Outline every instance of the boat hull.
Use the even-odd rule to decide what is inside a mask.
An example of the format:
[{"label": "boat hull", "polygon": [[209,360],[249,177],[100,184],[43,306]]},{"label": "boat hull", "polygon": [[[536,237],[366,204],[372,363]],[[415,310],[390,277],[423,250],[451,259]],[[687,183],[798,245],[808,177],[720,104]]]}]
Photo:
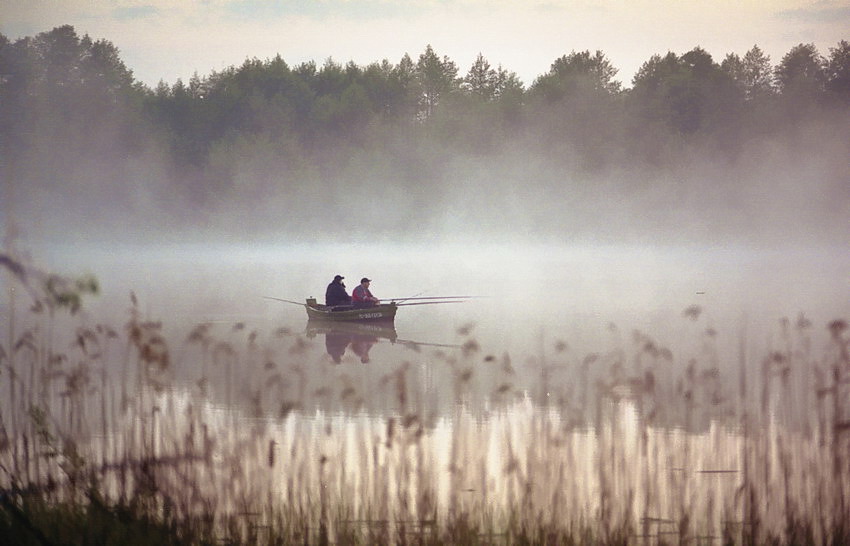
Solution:
[{"label": "boat hull", "polygon": [[305,307],[309,320],[352,322],[393,322],[398,306],[394,303],[376,305],[371,307],[361,308],[352,308],[339,306],[335,308],[316,303],[315,300],[308,299]]}]

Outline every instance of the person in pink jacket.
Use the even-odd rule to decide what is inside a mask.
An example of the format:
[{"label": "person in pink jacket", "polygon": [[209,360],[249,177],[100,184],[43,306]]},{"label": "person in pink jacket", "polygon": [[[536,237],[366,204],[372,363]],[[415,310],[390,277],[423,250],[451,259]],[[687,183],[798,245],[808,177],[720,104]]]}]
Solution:
[{"label": "person in pink jacket", "polygon": [[369,289],[371,280],[365,277],[361,279],[361,283],[352,291],[352,304],[356,307],[370,307],[376,305],[379,301],[379,299],[373,296]]}]

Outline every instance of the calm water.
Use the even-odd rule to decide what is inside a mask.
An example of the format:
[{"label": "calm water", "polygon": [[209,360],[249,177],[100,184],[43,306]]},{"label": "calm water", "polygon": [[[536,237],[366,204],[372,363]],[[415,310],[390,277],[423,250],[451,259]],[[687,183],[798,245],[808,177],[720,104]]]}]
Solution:
[{"label": "calm water", "polygon": [[[282,510],[297,510],[308,529],[325,529],[331,540],[354,531],[390,542],[461,513],[499,534],[510,521],[533,528],[548,521],[572,530],[585,527],[601,538],[623,526],[634,540],[720,543],[723,536],[740,543],[782,533],[790,520],[809,526],[819,542],[846,519],[850,473],[846,473],[850,395],[846,332],[826,329],[831,320],[850,318],[850,255],[842,251],[802,249],[778,251],[717,248],[479,246],[475,248],[354,247],[185,247],[47,251],[47,266],[66,274],[95,273],[103,289],[78,317],[30,315],[22,291],[15,292],[15,323],[3,345],[14,350],[14,359],[6,359],[0,387],[2,488],[14,483],[42,483],[69,473],[63,449],[72,443],[108,497],[132,497],[134,484],[154,479],[160,492],[185,515],[215,514],[223,535],[242,525],[244,539]],[[311,328],[302,307],[265,298],[320,298],[333,275],[344,274],[351,288],[361,276],[370,276],[376,296],[477,295],[465,303],[401,308],[393,327]],[[45,409],[47,430],[64,445],[59,456],[33,417],[32,407]]]},{"label": "calm water", "polygon": [[[55,267],[68,272],[92,271],[102,280],[103,295],[89,304],[90,319],[125,323],[131,289],[139,299],[139,308],[148,319],[163,321],[183,378],[193,379],[204,373],[185,338],[197,323],[210,323],[210,336],[247,348],[247,336],[270,340],[281,328],[303,341],[305,372],[318,381],[324,377],[320,364],[333,364],[336,373],[372,386],[399,364],[407,363],[423,402],[442,406],[454,399],[454,375],[441,368],[468,367],[477,378],[470,395],[482,402],[507,383],[539,402],[568,397],[586,402],[593,382],[619,373],[626,377],[650,370],[673,391],[692,359],[703,369],[717,368],[725,379],[722,396],[730,399],[739,389],[741,362],[749,362],[747,373],[758,373],[758,360],[772,351],[785,350],[802,315],[812,325],[805,333],[815,352],[828,346],[827,322],[850,315],[850,254],[832,249],[786,249],[535,246],[419,247],[364,245],[360,247],[315,247],[304,244],[289,246],[196,246],[132,248],[108,251],[54,252]],[[322,299],[326,285],[335,273],[345,275],[349,291],[361,276],[373,278],[372,291],[379,297],[400,298],[418,295],[478,295],[465,303],[400,308],[393,330],[357,332],[307,331],[306,313],[300,306],[269,300],[264,295],[302,302],[308,295]],[[667,366],[636,357],[648,342],[666,358]],[[256,382],[263,378],[248,378],[243,365],[239,377]],[[789,327],[783,330],[782,318],[789,318]]]},{"label": "calm water", "polygon": [[[626,247],[320,248],[302,247],[162,247],[48,252],[48,266],[68,274],[92,272],[100,279],[103,293],[72,319],[28,315],[21,291],[16,293],[15,358],[2,384],[3,441],[0,458],[15,478],[34,483],[62,473],[56,458],[45,458],[28,407],[47,408],[49,426],[59,437],[75,439],[85,460],[98,462],[103,486],[113,495],[125,494],[126,480],[115,476],[113,462],[155,458],[157,482],[165,493],[225,518],[287,507],[302,510],[312,526],[325,525],[332,536],[355,525],[394,525],[406,521],[440,521],[459,512],[498,530],[511,518],[534,525],[551,520],[571,528],[591,521],[600,537],[623,524],[636,536],[719,543],[723,533],[742,539],[760,521],[757,533],[782,532],[791,517],[815,523],[815,536],[822,537],[841,520],[850,474],[841,471],[847,440],[842,423],[850,422],[849,361],[826,327],[832,320],[850,317],[850,255],[829,250],[670,249]],[[369,275],[376,296],[478,295],[465,303],[401,308],[393,327],[311,328],[302,307],[265,298],[322,298],[326,284],[338,272],[350,282]],[[127,322],[134,318],[136,345],[128,347]]]},{"label": "calm water", "polygon": [[274,246],[190,246],[113,248],[103,251],[55,249],[45,252],[48,265],[67,273],[91,271],[102,281],[104,296],[91,303],[96,310],[120,307],[133,289],[149,312],[185,320],[243,320],[260,318],[296,325],[304,312],[262,298],[271,296],[300,301],[309,296],[322,298],[325,287],[335,273],[344,274],[350,291],[362,275],[373,279],[372,289],[379,297],[400,298],[416,295],[474,295],[486,298],[465,304],[411,308],[398,315],[396,327],[406,333],[442,336],[471,321],[504,348],[527,352],[543,333],[548,336],[566,336],[596,342],[598,333],[614,322],[621,330],[646,329],[669,342],[679,337],[677,321],[686,307],[696,304],[703,308],[705,320],[718,330],[734,332],[744,326],[764,326],[783,317],[795,318],[801,311],[819,322],[845,316],[850,310],[850,256],[843,248],[773,250],[740,248],[578,247],[524,246],[434,247],[313,247],[308,245]]}]

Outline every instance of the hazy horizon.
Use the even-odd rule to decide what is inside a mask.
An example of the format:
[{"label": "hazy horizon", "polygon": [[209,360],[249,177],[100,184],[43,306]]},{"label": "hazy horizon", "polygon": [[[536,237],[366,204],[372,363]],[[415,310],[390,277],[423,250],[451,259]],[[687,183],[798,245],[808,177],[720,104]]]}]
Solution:
[{"label": "hazy horizon", "polygon": [[231,0],[186,4],[157,0],[88,1],[6,0],[0,19],[0,32],[13,40],[69,23],[82,34],[113,41],[138,80],[153,88],[160,82],[188,81],[194,73],[204,76],[252,58],[264,60],[279,54],[291,65],[312,61],[320,64],[329,58],[344,64],[350,61],[363,65],[385,59],[395,63],[406,53],[415,56],[429,44],[466,70],[480,52],[494,65],[516,72],[527,87],[548,70],[554,60],[573,51],[602,50],[619,71],[617,79],[628,87],[635,72],[654,54],[683,53],[699,45],[718,59],[729,53],[743,54],[756,44],[776,62],[797,43],[814,43],[822,52],[845,37],[850,21],[850,6],[846,1],[682,2],[646,0],[624,3],[608,0],[527,2],[515,0],[455,0],[435,3],[425,0],[398,3],[385,1],[275,2],[250,2]]}]

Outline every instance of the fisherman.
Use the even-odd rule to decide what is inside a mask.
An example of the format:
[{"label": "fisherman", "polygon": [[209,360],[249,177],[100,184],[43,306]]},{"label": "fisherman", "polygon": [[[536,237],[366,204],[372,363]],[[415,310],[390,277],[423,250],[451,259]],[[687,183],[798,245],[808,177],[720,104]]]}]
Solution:
[{"label": "fisherman", "polygon": [[325,301],[325,305],[328,306],[346,305],[351,303],[351,298],[347,293],[345,285],[343,282],[344,277],[340,275],[336,275],[333,280],[328,286],[326,290]]},{"label": "fisherman", "polygon": [[373,296],[369,289],[371,280],[365,277],[363,277],[359,286],[355,287],[352,293],[351,300],[354,306],[358,308],[369,307],[375,306],[379,301],[379,299]]}]

